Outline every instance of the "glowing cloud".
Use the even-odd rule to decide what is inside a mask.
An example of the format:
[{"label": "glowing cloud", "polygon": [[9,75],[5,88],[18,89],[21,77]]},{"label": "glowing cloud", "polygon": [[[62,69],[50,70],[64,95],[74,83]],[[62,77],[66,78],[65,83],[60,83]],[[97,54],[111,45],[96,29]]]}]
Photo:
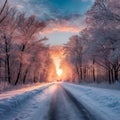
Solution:
[{"label": "glowing cloud", "polygon": [[62,19],[54,21],[56,20],[53,20],[47,21],[46,24],[47,25],[43,32],[46,34],[48,34],[59,31],[60,32],[74,32],[75,33],[76,32],[77,33],[82,30],[86,27],[85,20],[85,16],[76,16],[78,17],[74,16],[75,17],[71,16],[73,17],[69,18],[69,20],[67,19],[68,20]]}]

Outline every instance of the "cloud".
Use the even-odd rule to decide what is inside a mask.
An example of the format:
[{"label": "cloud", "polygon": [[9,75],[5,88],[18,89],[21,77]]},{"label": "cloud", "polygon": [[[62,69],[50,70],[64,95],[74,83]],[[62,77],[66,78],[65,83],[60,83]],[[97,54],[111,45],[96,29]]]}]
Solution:
[{"label": "cloud", "polygon": [[[32,4],[31,0],[10,0],[9,2],[10,6],[15,7],[20,11],[23,12],[25,12],[27,16],[33,15],[33,14],[37,16],[38,18],[42,20],[46,20],[47,19],[46,16],[51,16],[51,20],[52,18],[51,13],[49,8],[45,5],[41,3],[37,4],[33,2]],[[41,1],[43,0],[39,0]]]},{"label": "cloud", "polygon": [[[9,3],[13,6],[17,7],[20,11],[24,11],[29,15],[34,14],[41,19],[45,20],[56,19],[60,19],[61,17],[65,17],[63,18],[70,16],[74,14],[84,14],[92,3],[93,0],[9,0]],[[1,1],[3,0],[0,0]]]},{"label": "cloud", "polygon": [[[40,20],[45,21],[47,26],[46,27],[44,30],[44,32],[49,33],[58,31],[65,32],[78,32],[84,28],[85,26],[85,21],[84,23],[85,16],[80,14],[83,14],[89,9],[91,4],[92,4],[94,0],[8,0],[10,5],[17,8],[18,10],[23,12],[24,11],[28,16],[33,14],[37,16]],[[4,0],[0,0],[0,2],[2,1]]]},{"label": "cloud", "polygon": [[67,19],[62,19],[55,21],[56,20],[51,20],[46,23],[47,25],[47,26],[44,30],[45,33],[49,34],[53,32],[59,32],[57,31],[64,32],[71,32],[75,33],[76,32],[77,33],[83,29],[84,29],[86,25],[84,20],[85,18],[85,16],[79,16],[77,17],[70,17],[72,18],[65,20]]}]

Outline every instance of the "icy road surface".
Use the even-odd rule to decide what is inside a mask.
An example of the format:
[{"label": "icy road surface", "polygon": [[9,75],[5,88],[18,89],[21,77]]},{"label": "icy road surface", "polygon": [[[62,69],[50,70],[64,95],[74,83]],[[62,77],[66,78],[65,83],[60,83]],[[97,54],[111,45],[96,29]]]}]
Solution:
[{"label": "icy road surface", "polygon": [[[0,120],[120,120],[119,109],[120,105],[120,99],[119,95],[114,94],[114,96],[112,91],[104,89],[88,87],[84,86],[76,85],[65,83],[51,83],[53,84],[48,84],[41,86],[40,86],[35,89],[31,89],[24,91],[26,92],[11,91],[11,93],[17,93],[10,96],[10,92],[5,95],[4,93],[0,95],[1,96],[0,101]],[[113,111],[113,107],[112,104],[113,100],[115,103],[114,97],[118,100],[117,101],[118,106],[117,107],[118,110]],[[113,92],[118,92],[120,93],[119,91],[115,91]],[[109,106],[107,108],[107,102]]]}]

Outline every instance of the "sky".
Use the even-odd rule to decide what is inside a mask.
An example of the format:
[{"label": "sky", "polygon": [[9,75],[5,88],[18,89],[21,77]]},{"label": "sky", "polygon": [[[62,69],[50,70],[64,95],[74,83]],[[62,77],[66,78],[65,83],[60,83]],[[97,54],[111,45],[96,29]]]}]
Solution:
[{"label": "sky", "polygon": [[[47,24],[46,28],[44,29],[43,33],[41,33],[42,36],[46,36],[49,39],[47,43],[51,44],[52,45],[58,45],[66,43],[72,35],[78,34],[85,26],[85,20],[84,22],[85,17],[85,13],[92,5],[94,1],[95,0],[8,0],[11,5],[21,11],[24,11],[28,16],[33,14],[37,16],[40,20],[45,21]],[[4,2],[2,1],[4,0],[0,0],[0,3]]]}]

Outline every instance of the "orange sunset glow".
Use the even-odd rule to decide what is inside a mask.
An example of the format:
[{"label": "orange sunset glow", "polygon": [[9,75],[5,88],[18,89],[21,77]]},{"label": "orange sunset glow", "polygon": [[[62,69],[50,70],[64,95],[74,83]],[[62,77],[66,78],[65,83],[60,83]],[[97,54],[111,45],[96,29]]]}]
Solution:
[{"label": "orange sunset glow", "polygon": [[54,64],[55,64],[56,72],[59,77],[61,76],[63,71],[60,67],[61,63],[61,59],[59,58],[53,58]]},{"label": "orange sunset glow", "polygon": [[66,55],[65,57],[63,47],[59,46],[55,46],[53,47],[52,47],[50,51],[50,55],[52,60],[52,64],[50,68],[50,72],[49,75],[50,73],[49,77],[50,81],[62,80],[63,81],[67,79],[68,79],[68,75],[70,77],[72,73],[71,68],[70,70],[70,65],[69,64],[65,59]]},{"label": "orange sunset glow", "polygon": [[57,71],[58,76],[61,76],[63,71],[61,70],[63,69],[58,68]]}]

